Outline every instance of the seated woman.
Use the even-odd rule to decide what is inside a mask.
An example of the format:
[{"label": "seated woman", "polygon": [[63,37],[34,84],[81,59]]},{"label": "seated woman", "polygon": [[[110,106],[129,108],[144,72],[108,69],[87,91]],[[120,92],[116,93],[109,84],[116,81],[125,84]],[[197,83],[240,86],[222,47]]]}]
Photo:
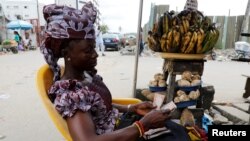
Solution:
[{"label": "seated woman", "polygon": [[25,32],[25,38],[23,39],[23,43],[25,50],[29,50],[31,47],[32,40],[31,39],[29,33]]},{"label": "seated woman", "polygon": [[[57,111],[65,118],[71,135],[74,141],[135,141],[150,129],[162,127],[165,125],[165,121],[169,119],[169,110],[153,110],[156,108],[149,102],[145,102],[138,104],[127,106],[112,104],[112,97],[109,90],[103,82],[101,77],[97,73],[96,69],[98,53],[95,50],[95,35],[94,24],[96,17],[96,10],[91,3],[86,3],[81,11],[66,6],[48,5],[44,7],[43,11],[44,17],[47,23],[46,30],[46,37],[41,49],[46,61],[54,73],[54,83],[49,91],[49,97],[54,104]],[[134,112],[145,116],[132,125],[122,129],[116,130],[115,124],[118,117],[118,112],[128,112],[126,111]],[[65,66],[65,71],[61,77],[60,68],[57,62],[60,57],[64,58]]]}]

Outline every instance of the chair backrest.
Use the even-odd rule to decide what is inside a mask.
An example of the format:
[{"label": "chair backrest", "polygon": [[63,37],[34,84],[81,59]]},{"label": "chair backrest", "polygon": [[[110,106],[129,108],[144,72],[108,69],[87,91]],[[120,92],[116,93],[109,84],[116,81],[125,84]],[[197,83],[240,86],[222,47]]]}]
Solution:
[{"label": "chair backrest", "polygon": [[36,80],[37,88],[39,92],[40,97],[51,119],[55,125],[56,127],[67,141],[72,141],[72,139],[69,133],[69,131],[66,122],[61,116],[55,109],[53,104],[48,97],[47,93],[49,89],[53,82],[53,73],[49,67],[48,65],[43,65],[38,71]]},{"label": "chair backrest", "polygon": [[[49,67],[48,65],[43,65],[38,71],[36,81],[37,88],[41,99],[51,119],[55,125],[56,127],[62,135],[67,141],[72,141],[72,139],[69,132],[66,121],[62,118],[60,114],[56,111],[53,104],[48,97],[47,93],[53,82],[53,73]],[[113,104],[114,103],[126,105],[131,104],[135,104],[141,102],[141,100],[134,98],[115,98],[117,99],[112,99]],[[63,66],[62,68],[62,72],[64,70]]]}]

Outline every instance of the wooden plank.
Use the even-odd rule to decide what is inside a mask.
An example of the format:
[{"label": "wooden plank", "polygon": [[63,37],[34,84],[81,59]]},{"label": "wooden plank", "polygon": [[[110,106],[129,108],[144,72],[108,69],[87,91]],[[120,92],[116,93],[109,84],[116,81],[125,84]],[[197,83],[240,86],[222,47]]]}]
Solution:
[{"label": "wooden plank", "polygon": [[219,38],[215,46],[215,48],[220,49],[222,49],[222,40],[223,36],[224,26],[223,27],[225,20],[225,16],[217,16],[216,20],[217,18],[216,23],[220,24],[219,30],[220,34]]},{"label": "wooden plank", "polygon": [[175,85],[176,81],[175,83],[176,79],[176,75],[172,74],[172,71],[170,74],[169,81],[168,85],[169,83],[168,87],[167,92],[168,90],[167,94],[166,98],[167,96],[167,101],[166,99],[167,103],[171,101],[173,101],[175,89]]},{"label": "wooden plank", "polygon": [[183,74],[184,71],[189,71],[193,74],[199,74],[201,76],[203,74],[204,66],[204,60],[173,60],[172,63],[172,67],[170,67],[169,71],[173,70],[173,74],[179,75]]},{"label": "wooden plank", "polygon": [[237,16],[236,26],[235,37],[235,41],[239,41],[240,40],[241,28],[243,22],[244,16]]},{"label": "wooden plank", "polygon": [[235,39],[234,38],[235,34],[235,30],[236,16],[232,16],[228,17],[227,34],[226,43],[225,49],[230,48],[234,48]]},{"label": "wooden plank", "polygon": [[175,53],[159,53],[162,58],[165,59],[177,59],[192,60],[203,60],[201,59],[205,58],[205,54],[189,54]]}]

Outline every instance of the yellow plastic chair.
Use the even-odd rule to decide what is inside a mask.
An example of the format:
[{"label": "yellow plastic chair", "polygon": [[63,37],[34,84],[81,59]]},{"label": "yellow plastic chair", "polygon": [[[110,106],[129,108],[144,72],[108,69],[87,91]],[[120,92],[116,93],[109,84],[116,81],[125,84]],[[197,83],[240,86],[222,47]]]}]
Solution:
[{"label": "yellow plastic chair", "polygon": [[[36,81],[37,88],[41,99],[51,119],[56,127],[62,135],[67,141],[72,141],[72,139],[69,133],[69,131],[66,122],[61,116],[55,109],[53,105],[49,99],[47,94],[48,90],[52,84],[53,82],[53,73],[49,67],[48,65],[43,65],[38,71]],[[113,104],[114,103],[126,105],[131,104],[135,104],[141,102],[141,100],[134,98],[120,98],[116,99],[112,99]]]}]

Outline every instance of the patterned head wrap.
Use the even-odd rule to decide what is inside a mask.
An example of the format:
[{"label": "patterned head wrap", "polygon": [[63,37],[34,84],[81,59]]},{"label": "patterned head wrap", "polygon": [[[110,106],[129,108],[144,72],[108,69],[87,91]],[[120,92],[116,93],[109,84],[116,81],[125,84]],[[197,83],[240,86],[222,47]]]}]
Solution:
[{"label": "patterned head wrap", "polygon": [[45,39],[43,42],[42,46],[40,47],[41,51],[44,55],[46,61],[52,70],[54,74],[54,81],[59,80],[60,78],[60,68],[57,62],[60,57],[62,57],[61,51],[62,49],[62,44],[65,39],[95,39],[95,34],[94,25],[97,13],[95,8],[91,2],[87,3],[85,3],[85,4],[82,9],[82,10],[75,9],[67,6],[60,6],[53,4],[44,6],[43,10],[44,18],[47,24],[45,30]]}]

